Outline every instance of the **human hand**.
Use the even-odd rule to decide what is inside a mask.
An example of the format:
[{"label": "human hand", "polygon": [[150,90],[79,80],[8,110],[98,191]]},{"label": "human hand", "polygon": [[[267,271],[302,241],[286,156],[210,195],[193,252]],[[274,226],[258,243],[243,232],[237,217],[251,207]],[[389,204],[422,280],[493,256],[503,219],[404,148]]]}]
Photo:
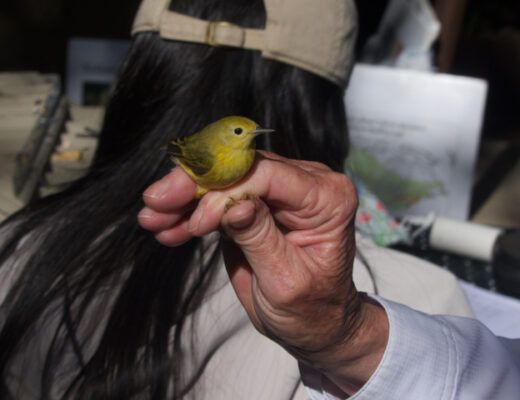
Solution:
[{"label": "human hand", "polygon": [[[322,371],[347,393],[352,393],[366,381],[379,362],[373,350],[377,349],[380,357],[387,342],[372,325],[384,312],[357,292],[352,282],[352,268],[355,249],[353,220],[357,205],[357,198],[352,184],[346,176],[336,173],[319,163],[286,159],[271,153],[262,152],[252,169],[241,182],[227,189],[209,192],[194,207],[195,183],[178,167],[146,191],[144,197],[146,208],[140,213],[139,222],[144,228],[155,232],[157,240],[166,245],[178,245],[195,236],[202,236],[220,228],[226,233],[223,244],[226,267],[237,295],[256,328],[262,333],[278,342],[298,359]],[[235,204],[225,211],[230,199],[236,199]],[[360,358],[365,368],[358,369]],[[240,200],[244,194],[254,195]]]}]

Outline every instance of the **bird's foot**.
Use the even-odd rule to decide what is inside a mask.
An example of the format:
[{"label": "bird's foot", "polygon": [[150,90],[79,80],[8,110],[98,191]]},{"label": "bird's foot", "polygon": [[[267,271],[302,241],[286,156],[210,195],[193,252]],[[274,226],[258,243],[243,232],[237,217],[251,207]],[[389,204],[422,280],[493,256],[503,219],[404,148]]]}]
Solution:
[{"label": "bird's foot", "polygon": [[259,196],[257,194],[253,194],[245,192],[241,195],[240,200],[254,200],[258,198]]},{"label": "bird's foot", "polygon": [[259,196],[255,194],[251,194],[246,192],[247,193],[243,193],[240,197],[239,200],[236,200],[231,197],[230,196],[228,201],[225,205],[225,210],[226,212],[240,201],[247,200],[254,200],[258,198]]}]

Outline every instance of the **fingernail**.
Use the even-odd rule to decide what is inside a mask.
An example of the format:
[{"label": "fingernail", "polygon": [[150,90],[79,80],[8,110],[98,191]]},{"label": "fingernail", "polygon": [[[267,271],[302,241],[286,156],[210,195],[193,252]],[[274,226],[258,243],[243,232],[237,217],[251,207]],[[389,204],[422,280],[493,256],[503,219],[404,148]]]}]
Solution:
[{"label": "fingernail", "polygon": [[140,211],[138,215],[138,219],[150,219],[154,217],[155,215],[155,213],[151,210],[149,208],[145,207]]},{"label": "fingernail", "polygon": [[170,180],[167,178],[163,178],[155,183],[150,187],[143,193],[143,196],[153,198],[155,199],[159,199],[163,198],[170,185]]},{"label": "fingernail", "polygon": [[239,230],[247,228],[251,226],[251,225],[254,221],[256,213],[256,207],[253,208],[239,218],[232,220],[229,221],[229,226],[233,229]]},{"label": "fingernail", "polygon": [[251,213],[237,220],[229,222],[230,227],[234,229],[239,230],[247,228],[253,223],[254,219],[254,213]]},{"label": "fingernail", "polygon": [[195,211],[192,215],[190,219],[188,227],[188,231],[193,234],[194,233],[198,231],[204,214],[205,209],[205,205],[203,204],[199,204],[199,205]]}]

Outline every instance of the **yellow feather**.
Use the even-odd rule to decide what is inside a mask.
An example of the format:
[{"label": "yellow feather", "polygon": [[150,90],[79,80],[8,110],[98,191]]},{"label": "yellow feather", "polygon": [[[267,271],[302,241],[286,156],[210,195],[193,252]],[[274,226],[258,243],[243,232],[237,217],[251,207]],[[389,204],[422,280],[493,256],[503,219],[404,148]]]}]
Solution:
[{"label": "yellow feather", "polygon": [[270,129],[260,129],[257,123],[247,118],[238,116],[231,116],[219,120],[208,125],[200,131],[188,137],[176,139],[170,142],[167,148],[172,160],[186,171],[186,173],[198,184],[196,197],[199,198],[211,189],[225,188],[237,182],[248,172],[255,158],[255,137],[259,134],[274,131]]}]

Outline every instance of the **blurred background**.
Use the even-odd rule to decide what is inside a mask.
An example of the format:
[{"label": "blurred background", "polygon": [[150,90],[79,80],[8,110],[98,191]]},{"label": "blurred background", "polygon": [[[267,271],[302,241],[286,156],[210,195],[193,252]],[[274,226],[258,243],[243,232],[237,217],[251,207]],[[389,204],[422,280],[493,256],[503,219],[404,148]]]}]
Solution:
[{"label": "blurred background", "polygon": [[[505,271],[497,265],[496,253],[506,245],[496,238],[516,232],[520,226],[520,12],[519,0],[416,0],[358,0],[360,26],[357,54],[361,66],[355,68],[346,101],[352,125],[353,155],[357,160],[346,164],[346,171],[354,176],[368,164],[369,173],[360,179],[362,203],[357,222],[363,232],[372,237],[376,243],[401,249],[431,260],[450,269],[463,278],[480,286],[520,297],[518,255],[508,255]],[[89,0],[17,0],[0,2],[0,176],[0,220],[34,199],[57,191],[87,171],[94,151],[110,83],[129,44],[131,24],[140,0]],[[415,98],[436,100],[445,92],[469,113],[443,117],[442,107],[423,105],[430,110],[409,111],[415,119],[394,122],[405,129],[421,126],[422,132],[434,132],[433,124],[444,132],[468,131],[469,154],[448,151],[452,163],[428,181],[399,175],[388,154],[377,154],[377,147],[356,138],[365,136],[366,118],[363,113],[378,113],[359,100],[364,96],[373,101],[384,90],[388,81],[416,82],[410,93],[398,93],[394,86],[388,84],[388,99],[402,99],[404,111]],[[471,249],[441,248],[430,238],[435,218],[444,216],[475,225],[476,237],[491,237],[491,252],[486,255],[472,255]],[[442,171],[455,175],[449,168],[461,168],[465,180],[460,185],[467,193],[459,195],[459,204],[448,198],[450,185],[442,180]],[[378,192],[381,183],[371,180],[376,169],[387,182],[395,182],[394,186]],[[395,202],[389,191],[410,196],[411,209]],[[508,246],[520,247],[520,236],[515,236]],[[516,279],[513,289],[498,281]],[[440,156],[428,165],[447,164]],[[455,159],[468,156],[468,161],[460,166]],[[371,132],[384,117],[371,121]],[[369,90],[379,79],[375,97]],[[479,227],[488,227],[492,230],[479,234]],[[410,142],[405,149],[413,149],[417,143]],[[497,278],[497,268],[503,274],[507,278]],[[465,91],[466,101],[456,96]],[[435,119],[422,118],[435,113]],[[400,33],[398,27],[409,27]],[[443,206],[437,206],[444,195]]]},{"label": "blurred background", "polygon": [[131,25],[139,4],[139,0],[114,0],[110,1],[92,0],[88,1],[68,0],[17,0],[0,3],[0,70],[35,70],[44,73],[57,73],[64,77],[65,72],[68,40],[73,37],[78,37],[112,39],[130,39],[130,34]]},{"label": "blurred background", "polygon": [[[484,0],[431,0],[439,17],[444,24],[440,39],[435,45],[437,53],[436,63],[440,71],[484,78],[490,83],[484,131],[485,136],[514,138],[520,127],[520,49],[520,3],[516,0],[498,0],[491,2]],[[18,0],[0,3],[0,71],[33,70],[45,73],[56,73],[66,80],[67,42],[74,37],[128,40],[133,18],[140,0],[85,1],[71,0]],[[369,37],[376,31],[389,0],[373,0],[369,2],[357,1],[361,21],[358,49],[363,47]]]}]

